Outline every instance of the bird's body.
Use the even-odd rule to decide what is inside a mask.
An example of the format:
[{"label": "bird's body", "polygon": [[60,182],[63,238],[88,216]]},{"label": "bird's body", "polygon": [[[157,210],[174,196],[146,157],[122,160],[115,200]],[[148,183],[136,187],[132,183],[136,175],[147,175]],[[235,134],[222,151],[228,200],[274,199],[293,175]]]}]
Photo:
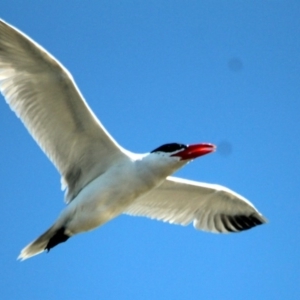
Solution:
[{"label": "bird's body", "polygon": [[[179,161],[174,163],[173,166],[168,164],[168,168],[158,168],[151,158],[146,155],[132,155],[132,158],[126,158],[92,181],[74,198],[66,208],[59,219],[60,224],[67,227],[70,234],[74,234],[93,229],[103,224],[124,212],[134,201],[162,183],[166,177],[175,171],[175,166],[182,164]],[[157,170],[164,171],[157,174]],[[68,220],[71,215],[72,219]]]},{"label": "bird's body", "polygon": [[63,186],[67,189],[65,199],[67,205],[53,225],[42,235],[22,250],[19,258],[23,260],[55,246],[76,234],[94,229],[123,213],[133,215],[144,216],[177,224],[188,225],[193,221],[195,228],[219,233],[236,232],[251,228],[265,222],[264,218],[248,200],[230,190],[221,186],[190,181],[169,176],[192,160],[215,150],[213,145],[205,143],[186,146],[182,144],[173,143],[164,145],[146,154],[135,154],[121,147],[109,134],[91,110],[80,93],[70,73],[53,57],[39,45],[15,28],[0,20],[0,89],[10,107],[20,118],[31,134],[61,174]]}]

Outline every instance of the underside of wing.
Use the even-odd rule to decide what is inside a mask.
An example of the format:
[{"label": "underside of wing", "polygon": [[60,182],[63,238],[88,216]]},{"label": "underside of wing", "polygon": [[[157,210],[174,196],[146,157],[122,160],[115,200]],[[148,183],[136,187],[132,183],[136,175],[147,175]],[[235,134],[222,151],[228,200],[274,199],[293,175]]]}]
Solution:
[{"label": "underside of wing", "polygon": [[31,134],[60,172],[64,181],[68,188],[68,202],[72,199],[86,184],[105,171],[112,162],[125,156],[122,150],[104,128],[89,108],[76,86],[70,74],[59,62],[40,46],[18,30],[0,20],[0,89],[10,107],[22,121]]},{"label": "underside of wing", "polygon": [[168,177],[161,185],[142,197],[138,199],[127,209],[125,213],[137,216],[143,216],[171,223],[183,225],[187,225],[193,222],[195,228],[206,231],[218,233],[222,233],[237,232],[248,229],[266,222],[266,220],[249,201],[236,193],[222,186],[202,183],[182,179],[174,177]]}]

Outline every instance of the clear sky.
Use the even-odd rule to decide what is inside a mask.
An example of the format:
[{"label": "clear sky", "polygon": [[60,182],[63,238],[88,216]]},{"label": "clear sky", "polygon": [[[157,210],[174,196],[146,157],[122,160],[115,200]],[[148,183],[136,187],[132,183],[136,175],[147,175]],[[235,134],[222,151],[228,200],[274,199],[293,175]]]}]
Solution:
[{"label": "clear sky", "polygon": [[219,145],[219,151],[194,161],[176,174],[185,178],[224,185],[247,197],[268,219],[270,223],[239,234],[219,235],[196,231],[192,226],[182,227],[142,218],[121,216],[93,232],[76,236],[52,250],[21,263],[15,260],[20,250],[50,226],[64,206],[59,174],[6,104],[2,97],[0,104],[0,197],[1,201],[0,236],[0,283],[1,299],[257,299],[300,299],[300,217],[299,160],[300,76],[300,1],[277,0],[269,1],[204,1],[200,0],[182,1],[113,1],[41,1],[1,0],[0,17],[17,27],[43,46],[68,68],[91,107],[107,129],[121,145],[134,152],[147,152],[166,142],[196,143],[206,141]]}]

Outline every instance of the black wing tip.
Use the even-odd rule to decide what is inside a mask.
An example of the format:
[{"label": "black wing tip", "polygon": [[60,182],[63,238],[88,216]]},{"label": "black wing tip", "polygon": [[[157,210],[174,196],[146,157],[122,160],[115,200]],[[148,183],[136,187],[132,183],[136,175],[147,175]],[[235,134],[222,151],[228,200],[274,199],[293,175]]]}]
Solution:
[{"label": "black wing tip", "polygon": [[248,230],[259,225],[260,225],[264,224],[268,222],[266,218],[265,218],[261,215],[257,213],[253,213],[253,214],[246,216],[248,215],[238,215],[230,216],[222,215],[221,218],[223,225],[227,232],[234,232],[232,233],[240,232],[246,230]]}]

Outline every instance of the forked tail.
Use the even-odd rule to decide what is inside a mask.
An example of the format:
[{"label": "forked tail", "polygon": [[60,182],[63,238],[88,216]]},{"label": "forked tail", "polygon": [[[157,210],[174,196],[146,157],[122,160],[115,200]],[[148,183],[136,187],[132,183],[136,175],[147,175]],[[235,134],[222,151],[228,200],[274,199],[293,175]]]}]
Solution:
[{"label": "forked tail", "polygon": [[65,233],[65,229],[66,228],[62,227],[58,229],[54,225],[51,227],[44,233],[34,241],[28,245],[23,249],[18,257],[19,260],[24,260],[36,255],[44,251],[45,250],[49,251],[50,249],[54,247],[58,244],[66,241],[70,236]]}]

